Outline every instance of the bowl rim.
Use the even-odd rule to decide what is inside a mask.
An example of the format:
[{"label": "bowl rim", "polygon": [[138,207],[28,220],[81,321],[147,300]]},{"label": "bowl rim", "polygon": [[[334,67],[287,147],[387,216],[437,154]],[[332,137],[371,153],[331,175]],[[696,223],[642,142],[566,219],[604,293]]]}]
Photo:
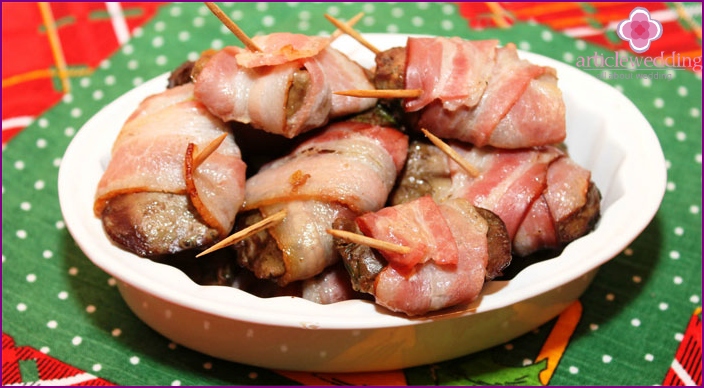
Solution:
[{"label": "bowl rim", "polygon": [[[415,318],[393,313],[368,301],[354,300],[322,305],[295,297],[260,298],[232,287],[198,285],[176,268],[138,257],[111,244],[104,234],[100,220],[93,216],[91,199],[96,185],[97,161],[104,162],[106,144],[111,145],[124,120],[144,97],[164,89],[168,73],[158,76],[127,92],[100,110],[83,125],[67,148],[59,170],[58,186],[61,209],[68,230],[81,249],[94,264],[129,287],[133,287],[175,304],[229,319],[279,326],[325,329],[358,329],[403,326],[473,314],[478,314],[509,306],[559,287],[591,271],[616,256],[645,229],[657,212],[665,192],[666,180],[665,160],[658,138],[649,123],[633,103],[610,85],[578,69],[548,57],[519,50],[519,56],[535,63],[556,68],[563,93],[577,93],[576,101],[596,95],[601,97],[586,104],[617,130],[608,133],[610,140],[628,150],[617,173],[624,187],[624,193],[603,212],[596,229],[591,233],[567,245],[559,256],[530,265],[509,281],[494,281],[486,284],[480,298],[464,308]],[[404,43],[408,34],[379,34],[362,34],[380,50]],[[333,44],[352,58],[367,58],[371,54],[357,42],[343,35]],[[161,274],[157,280],[152,276],[155,271]],[[578,261],[574,257],[591,259]]]}]

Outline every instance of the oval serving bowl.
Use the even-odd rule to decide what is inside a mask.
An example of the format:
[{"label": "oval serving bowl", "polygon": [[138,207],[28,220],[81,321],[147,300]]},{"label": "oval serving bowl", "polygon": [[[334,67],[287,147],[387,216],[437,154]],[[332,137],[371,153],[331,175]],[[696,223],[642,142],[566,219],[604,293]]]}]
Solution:
[{"label": "oval serving bowl", "polygon": [[[567,109],[567,145],[572,159],[592,172],[592,177],[602,193],[602,217],[593,232],[569,244],[559,256],[527,266],[512,279],[487,283],[478,299],[468,306],[417,318],[394,314],[368,301],[352,300],[323,306],[297,297],[260,298],[231,287],[198,285],[177,268],[138,257],[113,245],[104,233],[101,221],[93,215],[92,206],[96,187],[110,156],[110,149],[125,120],[145,97],[164,90],[168,73],[153,79],[125,94],[101,110],[82,127],[66,150],[59,172],[59,199],[66,226],[81,249],[94,264],[116,279],[119,291],[134,314],[155,330],[176,343],[218,358],[267,368],[316,372],[355,372],[393,370],[442,361],[479,351],[511,340],[545,323],[559,314],[586,290],[600,266],[617,255],[641,233],[657,212],[665,191],[666,171],[664,157],[657,138],[648,122],[630,101],[612,87],[581,71],[557,61],[535,54],[520,52],[521,58],[556,68]],[[373,53],[350,38],[343,35],[332,44],[368,69],[374,65]],[[407,36],[395,34],[365,34],[366,38],[379,49],[405,45]]]}]

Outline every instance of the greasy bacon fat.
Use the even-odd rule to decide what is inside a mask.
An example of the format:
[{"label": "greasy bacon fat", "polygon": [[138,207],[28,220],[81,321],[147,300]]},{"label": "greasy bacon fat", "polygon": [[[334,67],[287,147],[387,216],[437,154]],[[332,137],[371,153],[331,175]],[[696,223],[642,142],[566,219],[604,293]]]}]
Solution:
[{"label": "greasy bacon fat", "polygon": [[[244,199],[245,166],[241,159],[240,151],[231,134],[203,163],[187,175],[185,171],[186,156],[190,143],[200,150],[229,129],[224,123],[210,114],[201,104],[193,99],[193,84],[188,84],[172,88],[144,100],[123,126],[113,146],[110,161],[98,185],[94,205],[94,213],[103,219],[107,234],[117,243],[142,256],[152,256],[205,246],[227,235],[234,224],[234,219]],[[197,207],[192,201],[193,197],[198,199]],[[193,190],[187,191],[187,180]]]},{"label": "greasy bacon fat", "polygon": [[336,118],[369,109],[375,105],[376,99],[362,99],[333,95],[334,91],[353,88],[372,89],[373,86],[363,68],[338,51],[328,46],[329,39],[289,33],[276,33],[253,38],[262,51],[257,53],[231,45],[207,57],[195,77],[195,95],[215,115],[226,121],[235,121],[247,124],[259,129],[291,138],[306,131],[323,126],[332,118]]}]

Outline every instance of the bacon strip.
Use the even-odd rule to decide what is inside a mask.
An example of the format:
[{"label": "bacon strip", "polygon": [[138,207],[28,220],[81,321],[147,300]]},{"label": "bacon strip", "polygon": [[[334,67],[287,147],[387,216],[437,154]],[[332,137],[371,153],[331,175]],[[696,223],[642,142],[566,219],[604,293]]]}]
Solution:
[{"label": "bacon strip", "polygon": [[373,211],[382,208],[404,162],[408,144],[407,136],[394,129],[353,122],[342,122],[330,125],[318,135],[307,140],[294,149],[291,154],[263,166],[258,173],[247,180],[244,209],[251,209],[284,201],[317,199],[323,201],[341,203],[356,212]]},{"label": "bacon strip", "polygon": [[268,231],[282,253],[282,259],[285,272],[274,279],[280,286],[315,276],[339,260],[332,237],[326,232],[337,218],[352,219],[364,212],[377,210],[383,207],[399,172],[404,165],[408,144],[408,137],[395,129],[351,122],[340,122],[328,126],[315,136],[304,141],[288,155],[264,165],[258,173],[246,181],[244,210],[258,209],[264,217],[285,208],[288,215],[283,221]]},{"label": "bacon strip", "polygon": [[482,147],[487,145],[502,148],[520,148],[553,144],[563,141],[566,135],[564,104],[554,69],[535,65],[519,58],[514,44],[499,48],[496,40],[478,41],[468,41],[457,38],[439,38],[408,38],[406,54],[406,89],[423,89],[423,94],[415,99],[407,99],[404,106],[407,112],[421,112],[417,125],[442,138],[460,140]]},{"label": "bacon strip", "polygon": [[[224,123],[210,114],[201,104],[193,99],[193,85],[187,84],[163,92],[145,99],[127,121],[120,132],[113,146],[110,162],[97,187],[94,209],[95,215],[99,217],[109,200],[121,194],[148,192],[170,193],[186,195],[186,179],[184,175],[185,156],[188,144],[192,143],[202,148],[224,132],[230,131]],[[204,207],[210,215],[208,219],[210,226],[217,229],[221,236],[225,236],[233,226],[235,217],[244,198],[245,166],[241,159],[240,150],[230,133],[221,146],[204,161],[192,177],[194,183],[198,188]]]},{"label": "bacon strip", "polygon": [[[399,267],[393,261],[380,272],[374,282],[373,294],[377,303],[393,311],[402,312],[411,316],[419,315],[464,303],[470,302],[476,298],[483,287],[488,259],[488,245],[487,240],[488,224],[468,201],[461,199],[452,199],[434,207],[444,221],[445,226],[438,228],[436,223],[421,226],[435,234],[434,240],[445,245],[437,251],[437,255],[448,254],[454,256],[443,258],[437,256],[432,260],[420,261],[409,269],[406,265]],[[385,216],[390,216],[392,221],[398,218],[398,212],[416,213],[418,208],[433,208],[428,201],[434,202],[426,196],[415,201],[395,206],[393,212],[383,212],[376,217],[362,221],[379,225],[378,232],[389,222],[384,222]],[[402,234],[405,241],[421,240],[427,237],[423,234],[417,234],[414,227],[392,232]],[[447,246],[455,247],[448,251]],[[384,235],[390,237],[391,232]],[[379,233],[378,237],[385,236]]]},{"label": "bacon strip", "polygon": [[268,132],[291,138],[309,130],[323,126],[331,119],[359,112],[374,107],[377,99],[362,99],[333,95],[333,91],[349,89],[373,89],[373,85],[368,78],[363,68],[338,51],[328,46],[327,39],[294,34],[278,33],[254,38],[255,42],[262,48],[263,52],[253,52],[239,47],[229,46],[203,59],[196,77],[196,97],[215,115],[225,121],[238,121]]}]

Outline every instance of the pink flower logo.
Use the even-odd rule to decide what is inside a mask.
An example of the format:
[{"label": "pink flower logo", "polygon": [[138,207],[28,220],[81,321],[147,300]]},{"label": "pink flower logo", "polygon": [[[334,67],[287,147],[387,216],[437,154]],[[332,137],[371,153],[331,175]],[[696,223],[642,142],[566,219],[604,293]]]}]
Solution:
[{"label": "pink flower logo", "polygon": [[641,7],[636,7],[631,12],[629,18],[619,23],[616,30],[618,36],[623,40],[629,42],[630,47],[634,52],[639,53],[645,52],[649,49],[651,42],[660,38],[662,34],[662,26],[660,22],[652,19],[648,10]]}]

